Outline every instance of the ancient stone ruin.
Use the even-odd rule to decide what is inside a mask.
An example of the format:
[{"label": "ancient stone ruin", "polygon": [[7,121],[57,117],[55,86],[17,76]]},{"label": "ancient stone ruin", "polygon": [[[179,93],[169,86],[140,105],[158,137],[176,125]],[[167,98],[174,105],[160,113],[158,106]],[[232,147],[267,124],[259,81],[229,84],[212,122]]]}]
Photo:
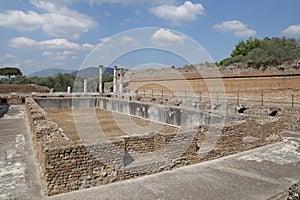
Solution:
[{"label": "ancient stone ruin", "polygon": [[[5,88],[6,94],[10,96],[10,100],[6,97],[1,99],[2,103],[20,104],[25,103],[26,112],[32,136],[34,148],[41,171],[41,178],[46,195],[53,195],[96,186],[157,173],[229,155],[281,141],[283,130],[292,132],[300,130],[299,123],[300,119],[297,99],[299,83],[297,74],[277,74],[271,71],[254,73],[246,70],[235,76],[230,76],[230,69],[221,71],[225,78],[216,77],[214,72],[207,69],[206,78],[195,74],[195,66],[178,69],[171,68],[159,70],[147,69],[139,72],[114,69],[113,83],[102,84],[103,65],[99,65],[99,91],[92,93],[87,90],[88,81],[84,79],[80,93],[72,93],[72,89],[68,88],[65,93],[56,94],[45,88],[34,88],[42,90],[36,94],[28,85],[24,90],[28,92],[23,96]],[[226,95],[226,100],[219,92],[218,84],[212,84],[210,89],[217,93],[211,93],[209,98],[205,97],[205,93],[209,93],[209,82],[215,83],[215,81],[223,81]],[[287,95],[293,94],[292,104],[275,105]],[[266,104],[273,94],[278,98],[271,104]],[[251,98],[257,95],[261,98],[257,101]],[[261,91],[270,93],[261,95]],[[285,89],[292,87],[295,91]],[[242,86],[245,93],[240,92]]]},{"label": "ancient stone ruin", "polygon": [[46,87],[30,84],[26,85],[1,85],[0,88],[0,104],[3,103],[7,103],[11,105],[16,105],[20,104],[25,103],[25,98],[28,96],[30,96],[35,93],[40,93],[38,94],[45,93],[49,94],[50,89]]},{"label": "ancient stone ruin", "polygon": [[[131,101],[101,97],[93,98],[52,98],[26,99],[26,110],[31,129],[37,159],[41,167],[41,177],[47,195],[53,195],[70,191],[97,186],[113,182],[156,173],[213,159],[281,141],[282,137],[283,123],[282,119],[269,116],[261,117],[255,117],[225,116],[219,113],[207,113],[202,111]],[[148,121],[172,127],[164,131],[144,132],[104,138],[104,141],[91,141],[79,139],[74,139],[47,114],[47,110],[65,111],[72,108],[82,113],[87,109],[102,110]]]}]

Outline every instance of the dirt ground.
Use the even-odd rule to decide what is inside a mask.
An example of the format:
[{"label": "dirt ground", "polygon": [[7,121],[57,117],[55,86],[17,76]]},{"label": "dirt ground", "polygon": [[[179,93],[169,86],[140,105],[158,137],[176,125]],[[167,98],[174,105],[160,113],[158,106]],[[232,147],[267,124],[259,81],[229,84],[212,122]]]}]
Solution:
[{"label": "dirt ground", "polygon": [[[99,125],[107,138],[114,138],[120,136],[140,134],[153,133],[153,132],[158,133],[170,134],[178,131],[178,128],[171,126],[157,123],[146,120],[139,118],[118,113],[113,113],[109,111],[98,109],[94,110],[90,109],[91,110],[79,110],[80,118],[88,120],[91,116],[91,113],[96,113],[97,118]],[[49,117],[55,122],[64,130],[66,135],[73,140],[79,140],[80,138],[77,129],[76,121],[76,117],[78,110],[74,111],[70,109],[68,110],[50,110],[46,111]]]}]

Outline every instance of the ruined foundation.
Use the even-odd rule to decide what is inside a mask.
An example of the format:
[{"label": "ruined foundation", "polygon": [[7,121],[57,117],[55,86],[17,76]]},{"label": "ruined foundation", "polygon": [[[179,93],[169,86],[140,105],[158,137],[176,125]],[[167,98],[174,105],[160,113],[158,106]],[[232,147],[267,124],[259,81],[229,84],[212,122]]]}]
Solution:
[{"label": "ruined foundation", "polygon": [[[216,113],[207,113],[195,110],[189,110],[181,108],[136,102],[128,102],[123,100],[104,98],[76,98],[38,99],[26,98],[26,105],[27,115],[31,130],[36,156],[40,165],[42,181],[47,195],[53,195],[70,191],[97,186],[113,182],[156,173],[217,158],[277,142],[282,140],[283,119],[272,117],[254,117],[226,116]],[[77,140],[70,138],[63,129],[48,116],[45,110],[73,109],[83,109],[94,108],[107,110],[145,119],[157,123],[161,123],[175,127],[176,131],[171,133],[161,132],[151,132],[139,134],[120,136],[116,136],[100,142]]]}]

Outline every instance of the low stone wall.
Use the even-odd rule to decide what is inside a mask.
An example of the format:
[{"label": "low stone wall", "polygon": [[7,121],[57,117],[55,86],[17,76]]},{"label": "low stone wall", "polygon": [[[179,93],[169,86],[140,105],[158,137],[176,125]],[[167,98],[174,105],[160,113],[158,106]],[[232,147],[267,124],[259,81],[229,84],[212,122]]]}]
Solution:
[{"label": "low stone wall", "polygon": [[271,117],[267,117],[259,119],[249,119],[238,122],[230,122],[221,127],[199,126],[189,129],[181,130],[174,134],[154,134],[120,137],[108,142],[96,144],[86,143],[82,141],[75,142],[66,137],[63,130],[49,118],[43,109],[32,99],[28,98],[26,101],[26,110],[31,129],[33,141],[37,158],[41,167],[41,176],[45,189],[46,195],[53,195],[80,189],[87,188],[122,180],[160,172],[167,170],[208,160],[280,141],[283,125],[282,120]]},{"label": "low stone wall", "polygon": [[283,109],[280,111],[279,112],[279,116],[283,117],[284,119],[284,130],[294,132],[299,132],[300,130],[300,109],[298,108],[291,108],[289,109]]},{"label": "low stone wall", "polygon": [[50,91],[50,89],[46,87],[36,85],[32,84],[27,84],[29,85],[0,85],[0,94],[14,93],[31,94],[32,92],[41,93],[49,93]]},{"label": "low stone wall", "polygon": [[7,103],[11,105],[19,105],[23,103],[23,99],[25,99],[25,97],[14,97],[12,96],[7,99]]},{"label": "low stone wall", "polygon": [[33,95],[31,94],[33,93],[49,93],[50,91],[50,89],[46,87],[36,85],[32,84],[27,84],[29,85],[0,85],[0,104],[3,103],[11,105],[19,105],[25,103],[25,97]]}]

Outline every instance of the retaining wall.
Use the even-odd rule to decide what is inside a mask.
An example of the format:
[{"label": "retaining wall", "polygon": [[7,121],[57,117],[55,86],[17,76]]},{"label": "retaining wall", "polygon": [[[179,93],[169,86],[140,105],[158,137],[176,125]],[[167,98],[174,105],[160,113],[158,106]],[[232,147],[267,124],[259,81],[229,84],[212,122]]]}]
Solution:
[{"label": "retaining wall", "polygon": [[73,98],[35,98],[35,100],[43,109],[48,110],[73,109],[94,108],[98,108],[134,116],[139,117],[150,120],[155,122],[164,123],[177,126],[184,127],[197,126],[207,124],[220,124],[227,123],[233,121],[238,121],[242,119],[242,117],[230,115],[225,116],[218,113],[209,113],[197,110],[198,109],[189,109],[170,106],[166,106],[150,103],[146,103],[135,101],[128,101],[119,99],[107,98],[103,97],[99,98],[91,98],[75,97]]},{"label": "retaining wall", "polygon": [[291,88],[295,90],[299,90],[299,74],[275,74],[263,72],[257,72],[257,74],[239,74],[233,75],[233,73],[237,73],[233,70],[227,75],[220,74],[221,77],[216,77],[219,72],[212,69],[212,72],[206,71],[202,71],[205,75],[207,72],[206,78],[202,77],[197,70],[193,73],[183,75],[173,70],[155,70],[154,72],[142,71],[137,70],[131,78],[130,76],[126,79],[129,83],[128,88],[132,91],[138,91],[142,92],[145,90],[161,93],[161,91],[168,93],[172,90],[175,94],[186,91],[188,96],[193,96],[190,94],[199,94],[199,92],[205,93],[220,92],[224,91],[219,89],[225,89],[226,93],[251,92],[274,90],[286,90],[287,88]]},{"label": "retaining wall", "polygon": [[191,129],[181,129],[177,134],[154,134],[134,136],[128,136],[116,138],[112,141],[103,143],[96,144],[86,143],[82,141],[75,142],[66,137],[63,130],[49,118],[43,109],[32,99],[28,98],[26,101],[26,110],[31,129],[36,155],[41,167],[41,175],[45,190],[47,195],[52,195],[79,189],[92,187],[117,181],[157,173],[163,171],[212,159],[280,141],[283,124],[281,119],[271,117],[267,117],[258,119],[247,119],[242,121],[226,123],[224,126],[197,126]]},{"label": "retaining wall", "polygon": [[29,85],[0,85],[0,94],[13,93],[31,94],[32,92],[41,93],[49,93],[50,91],[50,89],[46,87],[36,85],[32,84],[27,84]]}]

